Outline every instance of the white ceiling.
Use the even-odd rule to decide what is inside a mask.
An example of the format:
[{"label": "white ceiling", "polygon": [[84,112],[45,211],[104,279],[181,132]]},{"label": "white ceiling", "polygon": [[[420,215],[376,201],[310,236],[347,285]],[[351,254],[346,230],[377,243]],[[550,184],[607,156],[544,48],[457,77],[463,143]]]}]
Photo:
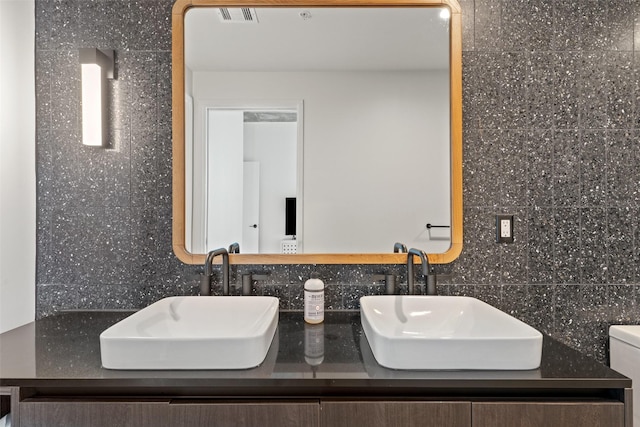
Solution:
[{"label": "white ceiling", "polygon": [[[377,8],[255,8],[258,24],[222,22],[215,8],[191,8],[185,16],[185,62],[192,71],[301,71],[352,70],[418,70],[447,68],[449,61],[449,21],[440,17],[441,8],[409,7]],[[302,19],[301,12],[310,13],[311,19]]]}]

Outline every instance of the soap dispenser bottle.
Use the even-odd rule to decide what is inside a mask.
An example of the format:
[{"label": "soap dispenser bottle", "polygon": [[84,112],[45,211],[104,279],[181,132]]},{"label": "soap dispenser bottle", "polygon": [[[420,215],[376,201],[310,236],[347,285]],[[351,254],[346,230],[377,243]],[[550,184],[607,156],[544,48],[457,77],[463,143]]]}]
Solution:
[{"label": "soap dispenser bottle", "polygon": [[324,283],[319,278],[319,274],[314,271],[304,285],[304,318],[305,322],[312,324],[322,323],[324,320]]}]

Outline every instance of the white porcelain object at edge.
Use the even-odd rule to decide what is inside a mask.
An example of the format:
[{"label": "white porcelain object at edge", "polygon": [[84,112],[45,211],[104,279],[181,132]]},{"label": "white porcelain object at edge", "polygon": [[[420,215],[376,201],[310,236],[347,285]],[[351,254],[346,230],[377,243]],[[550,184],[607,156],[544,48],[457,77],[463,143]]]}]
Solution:
[{"label": "white porcelain object at edge", "polygon": [[181,296],[165,298],[137,312],[108,328],[100,336],[101,357],[103,368],[112,369],[246,369],[258,366],[264,361],[274,336],[278,323],[279,298],[258,296]]},{"label": "white porcelain object at edge", "polygon": [[421,370],[530,370],[540,367],[542,348],[542,335],[537,330],[515,318],[475,298],[454,296],[390,296],[365,296],[360,299],[362,326],[375,358],[380,365],[394,369]]}]

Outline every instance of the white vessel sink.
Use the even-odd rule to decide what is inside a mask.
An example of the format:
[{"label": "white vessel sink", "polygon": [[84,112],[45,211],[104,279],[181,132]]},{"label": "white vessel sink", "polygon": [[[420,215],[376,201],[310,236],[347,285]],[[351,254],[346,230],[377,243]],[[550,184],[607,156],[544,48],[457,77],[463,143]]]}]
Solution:
[{"label": "white vessel sink", "polygon": [[391,296],[365,296],[360,299],[362,326],[374,356],[378,363],[386,368],[416,370],[530,370],[540,367],[542,348],[542,335],[537,330],[515,318],[475,298],[452,296]]},{"label": "white vessel sink", "polygon": [[102,367],[110,369],[246,369],[258,366],[264,361],[278,325],[278,299],[274,297],[250,296],[184,296],[165,298],[135,313],[105,330],[100,336]]}]

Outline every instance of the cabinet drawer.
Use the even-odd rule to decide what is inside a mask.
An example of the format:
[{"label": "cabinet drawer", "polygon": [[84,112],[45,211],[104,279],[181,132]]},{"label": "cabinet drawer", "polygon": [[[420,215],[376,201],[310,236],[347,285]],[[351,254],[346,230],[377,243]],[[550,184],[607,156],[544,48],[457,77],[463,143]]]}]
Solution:
[{"label": "cabinet drawer", "polygon": [[415,426],[426,427],[469,427],[471,423],[471,402],[392,402],[387,401],[365,402],[329,402],[323,401],[321,405],[322,427],[411,427]]},{"label": "cabinet drawer", "polygon": [[170,420],[172,426],[183,426],[196,427],[200,426],[217,427],[317,427],[319,422],[319,402],[301,402],[261,403],[255,403],[179,403],[170,405]]},{"label": "cabinet drawer", "polygon": [[20,427],[156,427],[167,426],[169,401],[155,402],[146,402],[82,401],[28,399],[20,403]]},{"label": "cabinet drawer", "polygon": [[619,402],[560,402],[556,403],[542,402],[521,403],[509,402],[489,402],[485,403],[474,403],[472,409],[473,427],[569,427],[573,426],[580,427],[624,427],[624,404]]}]

